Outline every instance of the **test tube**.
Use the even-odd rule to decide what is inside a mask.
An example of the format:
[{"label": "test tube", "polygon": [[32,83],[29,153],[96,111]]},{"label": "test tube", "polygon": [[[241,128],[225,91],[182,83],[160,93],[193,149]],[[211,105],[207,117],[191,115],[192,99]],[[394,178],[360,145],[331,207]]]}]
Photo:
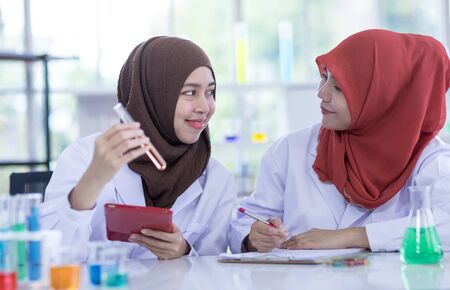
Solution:
[{"label": "test tube", "polygon": [[10,221],[11,217],[10,208],[11,210],[11,199],[9,196],[5,195],[4,196],[0,196],[0,232],[5,232],[10,230],[11,225]]},{"label": "test tube", "polygon": [[17,253],[17,277],[18,281],[22,282],[26,281],[28,269],[27,271],[27,247],[24,235],[26,231],[26,215],[27,201],[25,196],[19,194],[11,198],[11,226],[12,230],[15,234],[16,247]]},{"label": "test tube", "polygon": [[[150,143],[149,148],[146,152],[147,155],[153,163],[157,169],[162,171],[163,170],[167,167],[167,165],[165,161],[161,155],[153,145],[154,144]],[[135,122],[133,118],[131,116],[126,110],[121,103],[116,104],[113,109],[122,121],[124,123],[128,123]]]},{"label": "test tube", "polygon": [[16,257],[17,251],[15,247],[15,243],[13,237],[12,237],[10,220],[11,216],[11,197],[4,195],[6,196],[0,196],[0,289],[5,290],[17,290],[16,266],[17,267]]},{"label": "test tube", "polygon": [[28,243],[28,264],[29,278],[30,282],[41,281],[42,273],[41,269],[42,265],[41,240],[39,235],[40,227],[40,216],[39,205],[42,200],[42,195],[43,194],[39,193],[26,194],[27,202],[27,214],[26,212],[28,229],[30,233],[30,239]]},{"label": "test tube", "polygon": [[17,265],[16,256],[17,252],[16,248],[16,244],[13,237],[14,233],[5,231],[0,233],[0,285],[0,289],[5,290],[17,290],[17,280],[16,269]]},{"label": "test tube", "polygon": [[[0,237],[8,232],[10,228],[9,219],[9,200],[10,199],[5,196],[0,196]],[[7,246],[7,241],[4,239],[0,239],[0,273],[4,270],[6,262]]]}]

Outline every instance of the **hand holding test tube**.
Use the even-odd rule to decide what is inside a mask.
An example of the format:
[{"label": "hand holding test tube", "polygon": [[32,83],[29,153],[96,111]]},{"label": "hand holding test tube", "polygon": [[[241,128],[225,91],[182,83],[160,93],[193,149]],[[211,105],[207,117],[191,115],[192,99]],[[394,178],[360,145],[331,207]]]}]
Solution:
[{"label": "hand holding test tube", "polygon": [[[149,147],[149,148],[146,152],[147,155],[153,163],[157,169],[162,171],[163,170],[167,167],[167,165],[165,161],[161,155],[154,146],[150,142]],[[124,123],[128,123],[135,122],[133,118],[131,116],[126,110],[121,103],[116,104],[113,109],[122,121]]]}]

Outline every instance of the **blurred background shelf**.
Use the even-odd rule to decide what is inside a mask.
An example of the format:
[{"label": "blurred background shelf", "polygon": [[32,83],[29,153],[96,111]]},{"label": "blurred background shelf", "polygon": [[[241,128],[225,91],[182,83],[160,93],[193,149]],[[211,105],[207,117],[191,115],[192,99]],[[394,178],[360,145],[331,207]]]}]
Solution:
[{"label": "blurred background shelf", "polygon": [[[214,1],[192,0],[133,0],[132,5],[125,1],[87,0],[43,0],[38,1],[24,0],[20,1],[4,1],[0,3],[0,50],[7,52],[15,51],[29,56],[29,61],[0,60],[0,161],[15,163],[0,167],[0,194],[7,192],[10,172],[29,170],[21,162],[25,160],[39,163],[29,164],[39,170],[53,169],[55,161],[62,150],[74,140],[105,129],[118,121],[111,108],[117,102],[116,91],[118,74],[130,51],[139,43],[153,36],[172,35],[190,39],[200,45],[211,58],[217,80],[217,111],[210,124],[214,156],[226,165],[236,176],[241,194],[245,194],[253,189],[261,157],[273,141],[289,132],[320,122],[321,118],[316,90],[319,76],[315,62],[315,57],[328,51],[346,37],[360,30],[376,28],[431,35],[450,48],[450,0],[360,0],[283,0],[282,4],[272,0],[234,0]],[[48,69],[51,73],[45,81],[42,58],[52,56],[78,55],[78,61],[48,61]],[[450,142],[450,123],[449,119],[439,136]],[[48,89],[49,109],[45,110],[45,83],[52,84]],[[254,134],[264,134],[263,142],[255,143],[251,139]],[[200,17],[193,17],[192,11],[207,11]],[[226,137],[237,136],[237,142],[228,143]]]}]

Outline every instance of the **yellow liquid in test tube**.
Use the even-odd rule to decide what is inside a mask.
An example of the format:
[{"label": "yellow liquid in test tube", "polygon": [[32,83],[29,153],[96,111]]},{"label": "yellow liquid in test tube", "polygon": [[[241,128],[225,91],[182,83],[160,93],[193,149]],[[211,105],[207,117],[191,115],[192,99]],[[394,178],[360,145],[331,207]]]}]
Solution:
[{"label": "yellow liquid in test tube", "polygon": [[242,84],[246,82],[247,66],[248,41],[248,37],[247,24],[242,22],[240,22],[235,24],[234,31],[235,55],[236,79],[237,83]]},{"label": "yellow liquid in test tube", "polygon": [[51,267],[50,273],[51,279],[51,290],[78,290],[80,287],[80,265],[64,265],[62,266],[57,266]]},{"label": "yellow liquid in test tube", "polygon": [[268,141],[268,137],[267,135],[263,133],[260,133],[256,132],[258,133],[252,133],[251,138],[252,142],[257,143],[266,143]]},{"label": "yellow liquid in test tube", "polygon": [[236,70],[237,75],[237,79],[238,83],[242,83],[241,84],[246,82],[246,70],[247,48],[247,44],[245,39],[240,39],[236,41],[236,66],[237,72]]}]

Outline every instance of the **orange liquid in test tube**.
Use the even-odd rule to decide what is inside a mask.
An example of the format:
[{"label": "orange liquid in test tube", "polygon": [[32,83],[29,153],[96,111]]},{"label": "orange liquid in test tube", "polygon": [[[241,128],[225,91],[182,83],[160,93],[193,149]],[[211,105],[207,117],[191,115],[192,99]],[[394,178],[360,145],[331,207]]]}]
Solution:
[{"label": "orange liquid in test tube", "polygon": [[50,273],[51,279],[51,290],[78,290],[80,287],[80,265],[63,265],[61,266],[57,266],[51,267]]}]

